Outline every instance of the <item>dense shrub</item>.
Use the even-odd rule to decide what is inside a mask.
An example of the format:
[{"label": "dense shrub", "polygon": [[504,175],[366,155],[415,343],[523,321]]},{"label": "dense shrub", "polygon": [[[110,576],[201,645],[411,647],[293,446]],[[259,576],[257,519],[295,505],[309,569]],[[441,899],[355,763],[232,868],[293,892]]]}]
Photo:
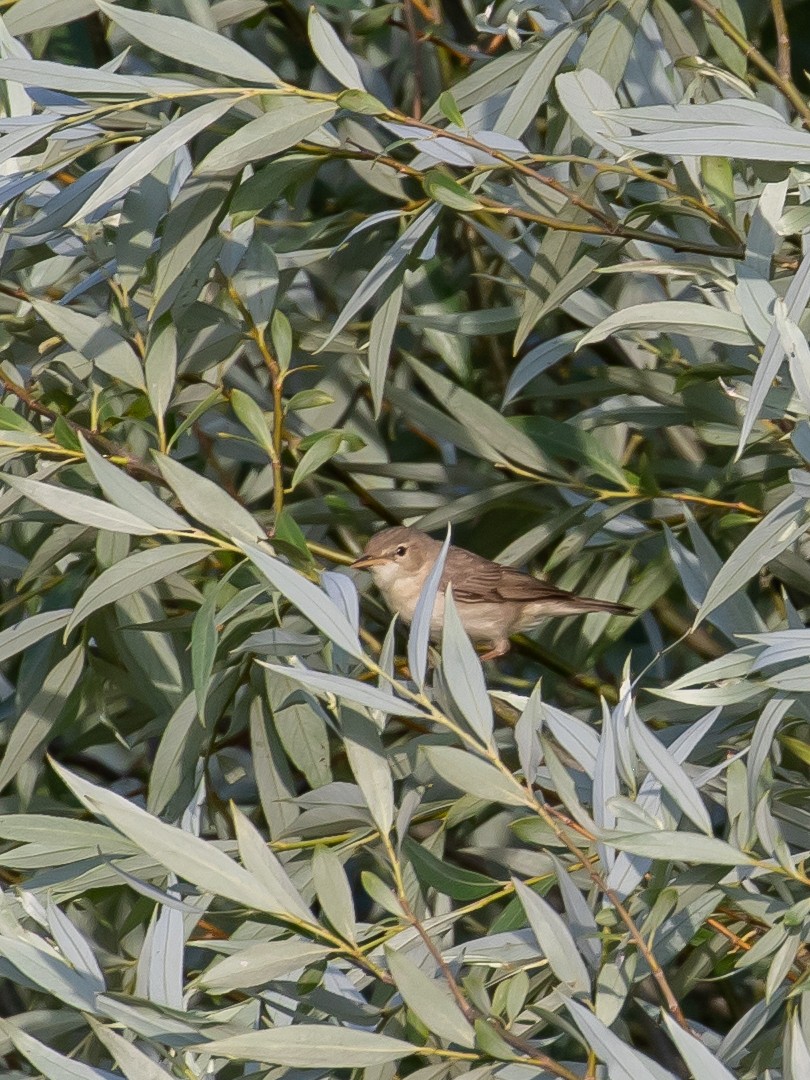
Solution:
[{"label": "dense shrub", "polygon": [[[810,1076],[810,1013],[807,1008],[808,690],[810,367],[805,311],[810,293],[810,119],[802,40],[790,41],[809,4],[739,7],[735,0],[502,3],[412,0],[399,4],[175,0],[130,5],[99,0],[15,0],[0,27],[5,116],[0,122],[1,565],[0,860],[0,1050],[9,1077],[328,1077],[340,1068],[370,1078],[785,1078]],[[349,564],[373,530],[402,520],[549,577],[565,588],[631,604],[639,616],[551,620],[484,667],[455,617],[430,647],[423,603],[408,637]]]}]

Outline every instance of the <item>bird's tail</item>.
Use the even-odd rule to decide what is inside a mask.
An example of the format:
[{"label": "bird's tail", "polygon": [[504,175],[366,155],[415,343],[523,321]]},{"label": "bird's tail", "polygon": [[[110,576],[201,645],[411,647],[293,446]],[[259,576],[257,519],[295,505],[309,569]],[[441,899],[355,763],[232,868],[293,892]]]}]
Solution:
[{"label": "bird's tail", "polygon": [[582,612],[608,612],[614,614],[632,615],[636,614],[636,610],[628,605],[616,602],[587,597],[576,597],[577,609]]}]

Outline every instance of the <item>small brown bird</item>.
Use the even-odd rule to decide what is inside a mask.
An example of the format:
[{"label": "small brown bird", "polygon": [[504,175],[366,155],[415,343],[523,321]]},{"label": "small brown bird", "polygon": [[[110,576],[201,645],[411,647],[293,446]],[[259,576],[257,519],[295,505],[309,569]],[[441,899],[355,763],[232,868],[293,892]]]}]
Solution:
[{"label": "small brown bird", "polygon": [[[634,609],[620,603],[575,595],[523,572],[494,562],[451,544],[448,552],[431,620],[431,635],[439,635],[443,624],[446,585],[452,584],[453,597],[463,626],[472,641],[491,644],[490,650],[481,656],[482,661],[506,654],[510,647],[509,635],[531,628],[547,616],[560,616],[599,611],[627,615],[634,614]],[[442,547],[441,543],[416,528],[400,526],[383,530],[371,537],[362,555],[351,566],[369,570],[388,607],[407,623],[411,622],[423,585]]]}]

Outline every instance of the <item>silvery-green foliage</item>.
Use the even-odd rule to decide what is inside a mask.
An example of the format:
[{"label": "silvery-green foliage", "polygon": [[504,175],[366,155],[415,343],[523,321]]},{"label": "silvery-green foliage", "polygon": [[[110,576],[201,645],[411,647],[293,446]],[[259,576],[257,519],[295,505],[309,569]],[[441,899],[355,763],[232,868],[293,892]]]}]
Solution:
[{"label": "silvery-green foliage", "polygon": [[[805,1080],[810,1064],[807,999],[809,698],[808,575],[810,112],[770,29],[783,5],[671,4],[669,0],[477,5],[449,0],[268,5],[260,0],[15,0],[0,17],[0,613],[0,1072],[49,1078],[328,1077],[340,1068],[370,1078],[673,1078]],[[407,634],[348,565],[373,529],[405,520],[511,565],[530,565],[565,588],[633,605],[639,617],[558,619],[531,632],[497,666],[480,664],[452,590],[440,639],[429,638],[435,574]],[[789,31],[810,15],[802,0],[787,7]],[[794,71],[808,67],[794,33]]]}]

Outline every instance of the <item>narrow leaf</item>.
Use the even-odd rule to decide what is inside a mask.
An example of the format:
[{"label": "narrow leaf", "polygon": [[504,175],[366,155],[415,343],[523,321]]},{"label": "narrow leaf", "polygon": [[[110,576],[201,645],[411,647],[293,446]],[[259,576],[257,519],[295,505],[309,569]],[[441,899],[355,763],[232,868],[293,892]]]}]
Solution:
[{"label": "narrow leaf", "polygon": [[329,22],[321,15],[314,5],[310,7],[307,25],[308,34],[313,51],[320,62],[338,83],[350,89],[365,90],[357,63]]},{"label": "narrow leaf", "polygon": [[699,1077],[703,1080],[735,1080],[734,1076],[700,1040],[677,1024],[674,1019],[662,1010],[662,1016],[670,1036],[693,1076]]},{"label": "narrow leaf", "polygon": [[590,976],[573,937],[561,916],[539,895],[519,880],[513,879],[516,894],[520,900],[539,946],[557,979],[567,984],[576,992],[590,995],[591,983]]},{"label": "narrow leaf", "polygon": [[445,596],[442,642],[442,669],[450,694],[472,730],[487,746],[491,743],[493,727],[493,715],[481,663],[467,635],[460,618],[452,594],[452,586],[448,585]]},{"label": "narrow leaf", "polygon": [[589,344],[603,340],[613,334],[625,334],[641,331],[648,333],[673,333],[696,337],[731,345],[751,346],[751,336],[741,315],[704,304],[682,301],[661,301],[653,303],[633,305],[623,308],[604,319],[579,339],[577,351]]},{"label": "narrow leaf", "polygon": [[317,627],[333,642],[353,657],[362,658],[364,653],[356,631],[343,613],[327,594],[298,572],[253,544],[240,542],[237,544],[274,588],[292,603]]},{"label": "narrow leaf", "polygon": [[426,719],[426,714],[419,708],[387,692],[365,683],[326,672],[311,670],[296,666],[286,667],[259,661],[257,662],[269,670],[286,676],[308,687],[321,697],[332,695],[340,699],[392,715]]},{"label": "narrow leaf", "polygon": [[280,1027],[228,1037],[188,1048],[200,1052],[239,1061],[254,1061],[291,1067],[336,1069],[341,1068],[368,1068],[398,1060],[413,1053],[415,1048],[411,1043],[373,1032],[330,1024],[315,1024],[307,1023]]},{"label": "narrow leaf", "polygon": [[281,81],[276,74],[253,54],[224,35],[217,34],[189,20],[159,14],[143,12],[100,0],[96,0],[98,7],[115,23],[137,40],[157,52],[186,64],[197,66],[208,72],[214,72],[234,79],[239,85],[252,81],[264,84],[275,84]]},{"label": "narrow leaf", "polygon": [[264,531],[251,514],[217,484],[177,461],[163,454],[154,454],[158,467],[188,513],[198,521],[224,535],[234,535],[253,541],[264,535]]},{"label": "narrow leaf", "polygon": [[451,996],[449,989],[420,970],[402,951],[386,948],[386,958],[389,970],[406,1004],[431,1032],[451,1042],[469,1048],[475,1045],[475,1031]]},{"label": "narrow leaf", "polygon": [[[233,99],[219,98],[196,108],[169,123],[155,134],[145,139],[140,143],[119,153],[116,163],[67,224],[73,224],[88,217],[96,210],[119,197],[156,169],[161,162],[168,158],[226,113],[233,105]],[[116,6],[115,11],[124,10]]]},{"label": "narrow leaf", "polygon": [[71,347],[80,353],[102,372],[136,389],[145,390],[144,374],[141,363],[129,343],[111,326],[100,320],[68,306],[39,299],[31,299],[31,306]]},{"label": "narrow leaf", "polygon": [[801,495],[793,494],[788,496],[768,513],[736,547],[710,586],[694,620],[695,627],[712,611],[739,590],[769,562],[795,543],[810,526],[810,516],[807,512],[807,500]]},{"label": "narrow leaf", "polygon": [[369,362],[369,388],[371,393],[375,418],[378,418],[382,407],[392,346],[401,308],[403,296],[403,287],[400,283],[389,295],[372,318],[369,336],[368,352]]},{"label": "narrow leaf", "polygon": [[66,625],[71,615],[72,609],[60,609],[52,611],[45,611],[22,620],[0,632],[0,663],[24,651],[49,635],[56,632]]},{"label": "narrow leaf", "polygon": [[471,753],[457,748],[444,746],[429,746],[424,749],[435,772],[449,783],[477,797],[514,806],[526,806],[531,799],[516,780],[511,780],[492,765]]},{"label": "narrow leaf", "polygon": [[300,938],[248,944],[234,955],[223,958],[199,975],[196,981],[200,987],[212,993],[228,993],[235,990],[247,990],[290,975],[305,967],[316,964],[325,959],[332,951],[329,947],[305,941]]},{"label": "narrow leaf", "polygon": [[667,1078],[675,1079],[674,1075],[665,1071],[659,1066],[648,1065],[646,1057],[631,1047],[628,1043],[613,1032],[587,1007],[574,1000],[568,1000],[565,1004],[585,1038],[587,1043],[601,1061],[605,1063],[611,1080],[663,1080]]},{"label": "narrow leaf", "polygon": [[31,479],[3,474],[3,482],[33,502],[65,519],[104,530],[142,536],[152,535],[162,531],[129,511],[64,487],[59,487]]},{"label": "narrow leaf", "polygon": [[295,97],[286,97],[273,100],[272,106],[262,115],[248,122],[234,134],[218,143],[196,169],[201,174],[224,172],[240,169],[247,164],[279,153],[290,148],[315,131],[334,116],[338,107],[330,102],[313,102]]},{"label": "narrow leaf", "polygon": [[153,493],[147,485],[136,480],[122,469],[118,468],[96,451],[80,431],[78,437],[86,459],[98,484],[107,498],[118,506],[135,514],[143,521],[162,531],[188,531],[193,527]]},{"label": "narrow leaf", "polygon": [[710,818],[697,790],[683,768],[652,734],[638,716],[634,708],[629,709],[629,723],[631,738],[640,758],[677,804],[696,826],[701,829],[708,835],[712,836],[712,826]]},{"label": "narrow leaf", "polygon": [[80,623],[100,608],[147,587],[202,560],[216,550],[208,544],[185,543],[162,546],[138,552],[114,564],[97,577],[80,597],[67,625],[67,635]]},{"label": "narrow leaf", "polygon": [[54,769],[77,798],[94,815],[103,817],[147,854],[169,870],[195,885],[203,892],[219,894],[249,908],[277,915],[282,913],[262,883],[213,844],[179,828],[166,824],[116,793],[86,781],[53,762]]},{"label": "narrow leaf", "polygon": [[451,537],[451,530],[448,524],[447,534],[441,549],[423,584],[413,615],[408,640],[408,661],[412,678],[421,689],[424,685],[427,663],[427,654],[431,631],[438,629],[435,625],[435,607],[443,607],[443,598],[438,598],[439,583],[442,575]]}]

